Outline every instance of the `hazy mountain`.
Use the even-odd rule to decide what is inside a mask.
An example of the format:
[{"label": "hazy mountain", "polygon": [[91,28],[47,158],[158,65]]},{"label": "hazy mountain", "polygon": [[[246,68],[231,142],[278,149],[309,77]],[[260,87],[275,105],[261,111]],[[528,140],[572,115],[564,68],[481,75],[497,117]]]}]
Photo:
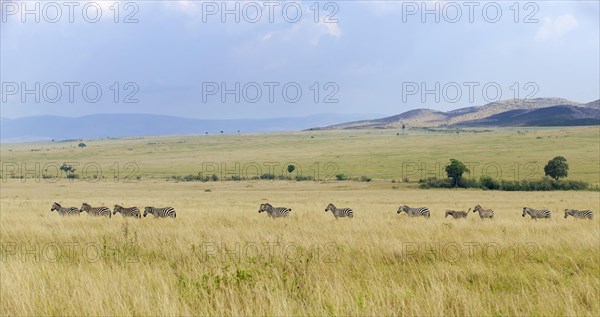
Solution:
[{"label": "hazy mountain", "polygon": [[263,119],[211,120],[185,118],[169,116],[145,114],[99,114],[74,118],[70,117],[50,116],[35,116],[12,119],[2,118],[0,122],[0,139],[4,142],[24,142],[75,139],[88,139],[113,137],[162,135],[195,134],[216,134],[222,131],[228,134],[237,133],[238,129],[243,133],[303,130],[316,125],[329,125],[342,122],[360,119],[377,117],[377,115],[345,115],[327,114],[298,117]]},{"label": "hazy mountain", "polygon": [[[428,109],[418,109],[409,111],[396,115],[379,119],[356,121],[312,129],[398,129],[403,125],[415,127],[430,127],[454,125],[484,125],[513,126],[530,125],[534,126],[555,125],[582,125],[597,124],[600,100],[583,104],[559,98],[539,98],[535,99],[514,99],[495,102],[480,106],[467,107],[445,112]],[[535,110],[548,109],[543,111]]]}]

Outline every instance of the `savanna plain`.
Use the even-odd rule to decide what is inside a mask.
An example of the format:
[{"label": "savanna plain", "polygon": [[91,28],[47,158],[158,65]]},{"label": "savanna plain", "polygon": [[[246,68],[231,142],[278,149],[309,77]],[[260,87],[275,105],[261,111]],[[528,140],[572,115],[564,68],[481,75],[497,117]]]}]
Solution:
[{"label": "savanna plain", "polygon": [[[129,138],[84,141],[86,148],[76,146],[82,141],[37,143],[3,144],[0,207],[0,315],[429,315],[472,316],[508,315],[525,316],[599,316],[600,306],[600,193],[595,189],[600,183],[600,136],[598,127],[573,128],[511,129],[451,132],[409,131],[404,135],[389,131],[308,131],[289,133]],[[464,177],[479,177],[483,172],[507,180],[543,177],[543,165],[556,154],[566,157],[571,167],[568,179],[590,182],[592,191],[511,192],[469,189],[419,189],[417,180],[426,176],[443,176],[439,169],[452,157],[470,163],[472,173]],[[119,213],[109,218],[94,218],[84,212],[78,217],[61,217],[50,209],[53,202],[80,208],[83,201],[95,206],[175,207],[177,219],[123,218]],[[274,174],[285,173],[288,164],[318,180],[226,180],[227,176],[257,174],[256,167],[276,166]],[[25,178],[7,177],[7,169],[27,167],[46,176],[44,169],[67,162],[76,163],[77,179],[37,177],[32,171]],[[495,210],[495,218],[483,220],[471,211],[467,219],[444,218],[445,209],[467,210],[478,204]],[[261,203],[292,208],[289,218],[273,219],[257,212]],[[431,218],[410,218],[396,212],[400,204],[429,207]],[[524,206],[551,209],[551,219],[532,220],[521,215]],[[353,219],[336,219],[324,208],[330,203],[355,210]],[[594,220],[563,218],[565,208],[594,210]],[[218,181],[183,181],[172,176],[196,175],[200,172],[222,175]],[[358,179],[365,175],[372,181],[336,180],[337,173]],[[99,167],[103,172],[84,175],[84,166]]]}]

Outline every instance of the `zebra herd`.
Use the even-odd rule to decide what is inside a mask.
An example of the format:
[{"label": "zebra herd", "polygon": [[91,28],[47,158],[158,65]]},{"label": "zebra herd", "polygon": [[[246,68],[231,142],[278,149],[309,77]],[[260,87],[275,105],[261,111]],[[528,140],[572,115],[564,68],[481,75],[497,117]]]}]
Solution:
[{"label": "zebra herd", "polygon": [[[141,218],[141,212],[139,208],[135,207],[126,208],[116,204],[112,212],[108,207],[93,207],[87,203],[83,203],[81,208],[71,207],[63,207],[59,204],[55,202],[51,207],[51,211],[57,211],[58,214],[64,216],[78,215],[85,210],[90,216],[101,216],[110,217],[118,212],[124,217]],[[265,203],[260,205],[258,213],[266,212],[269,217],[274,218],[283,218],[288,216],[293,209],[285,207],[274,207],[269,203]],[[176,210],[172,207],[157,208],[155,207],[145,207],[143,216],[152,215],[156,218],[176,218]],[[430,210],[426,207],[418,207],[414,208],[406,205],[401,205],[396,212],[399,214],[404,212],[410,217],[421,217],[430,218]],[[338,208],[330,202],[325,209],[325,213],[331,211],[336,220],[341,217],[354,218],[354,213],[352,208]],[[523,207],[522,217],[529,215],[531,219],[550,218],[552,213],[549,209],[536,209]],[[593,219],[593,212],[590,210],[582,210],[564,209],[564,216],[565,220],[569,216],[580,219]],[[491,209],[485,209],[480,205],[476,205],[473,209],[473,213],[477,212],[481,219],[490,219],[494,218],[495,212]],[[466,211],[446,210],[444,218],[451,216],[455,219],[462,219],[467,218],[471,208]]]},{"label": "zebra herd", "polygon": [[[260,204],[259,213],[266,212],[270,218],[281,218],[289,216],[292,209],[285,207],[273,207],[270,203]],[[413,208],[406,205],[401,205],[396,212],[399,214],[404,212],[410,217],[421,217],[430,218],[430,210],[426,207],[419,207]],[[522,217],[529,215],[532,219],[547,218],[551,218],[551,211],[547,209],[535,209],[524,206]],[[354,213],[351,208],[338,208],[330,202],[324,212],[331,211],[336,219],[340,217],[344,217],[353,218]],[[564,209],[564,218],[571,216],[580,219],[593,219],[593,212],[590,210],[582,210]],[[490,219],[494,218],[495,212],[491,209],[484,209],[481,205],[477,205],[473,208],[473,213],[477,212],[481,219]],[[451,216],[455,219],[467,218],[471,208],[466,211],[446,210],[445,217]]]},{"label": "zebra herd", "polygon": [[[57,211],[60,216],[79,216],[81,212],[86,211],[89,215],[98,217],[102,216],[111,218],[110,217],[118,212],[124,217],[141,218],[141,213],[139,208],[135,207],[126,208],[119,205],[114,206],[113,212],[107,207],[102,206],[100,207],[93,207],[87,203],[83,203],[81,208],[71,207],[62,207],[59,203],[54,202],[50,211]],[[143,216],[152,215],[156,218],[176,218],[176,212],[174,208],[170,207],[161,208],[151,207],[145,207]]]}]

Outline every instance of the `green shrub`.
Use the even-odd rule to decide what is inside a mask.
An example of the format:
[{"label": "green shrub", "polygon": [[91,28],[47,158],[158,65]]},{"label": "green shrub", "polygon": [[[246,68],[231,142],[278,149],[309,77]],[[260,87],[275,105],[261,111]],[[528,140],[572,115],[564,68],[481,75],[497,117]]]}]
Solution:
[{"label": "green shrub", "polygon": [[273,180],[275,179],[275,175],[270,173],[265,173],[260,175],[260,179],[264,179]]},{"label": "green shrub", "polygon": [[347,180],[348,178],[345,174],[339,173],[340,174],[336,174],[335,176],[338,181],[340,181]]},{"label": "green shrub", "polygon": [[496,190],[500,189],[500,183],[496,180],[489,176],[481,176],[479,182],[482,189]]},{"label": "green shrub", "polygon": [[420,183],[419,187],[424,189],[435,188],[449,188],[453,187],[451,179],[448,178],[444,179],[440,179],[433,177],[431,178],[427,178],[426,180],[420,179],[419,182]]},{"label": "green shrub", "polygon": [[[514,191],[540,191],[563,190],[584,190],[589,189],[589,183],[583,181],[565,180],[555,180],[547,177],[537,180],[511,181],[509,180],[496,180],[487,176],[483,176],[478,180],[461,179],[459,183],[459,187],[468,188],[479,188],[491,190]],[[429,178],[425,180],[419,180],[419,187],[424,189],[433,188],[450,188],[454,186],[450,178],[445,179]]]},{"label": "green shrub", "polygon": [[473,179],[468,179],[462,178],[459,180],[459,184],[458,187],[463,188],[479,188],[481,187],[479,182],[477,180]]}]

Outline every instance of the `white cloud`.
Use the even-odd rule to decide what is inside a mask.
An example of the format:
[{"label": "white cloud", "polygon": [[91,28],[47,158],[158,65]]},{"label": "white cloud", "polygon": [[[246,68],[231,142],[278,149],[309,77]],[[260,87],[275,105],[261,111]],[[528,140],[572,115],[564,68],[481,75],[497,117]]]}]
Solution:
[{"label": "white cloud", "polygon": [[269,41],[272,37],[273,36],[273,32],[269,32],[263,36],[262,39],[263,42]]},{"label": "white cloud", "polygon": [[[325,23],[323,22],[315,23],[310,20],[306,20],[301,22],[295,23],[288,27],[274,31],[270,31],[260,36],[261,42],[288,42],[305,43],[313,46],[317,46],[322,38],[327,36],[338,39],[342,36],[342,31],[337,23]],[[284,26],[280,24],[279,26]]]},{"label": "white cloud", "polygon": [[[115,12],[117,12],[121,15],[120,18],[123,19],[124,10],[123,6],[124,4],[121,0],[107,1],[100,1],[88,0],[86,1],[75,1],[79,2],[79,6],[74,10],[83,10],[83,6],[90,3],[94,8],[100,8],[101,18],[107,20],[111,20],[115,18]],[[90,11],[85,13],[88,14],[93,18],[95,13],[94,14],[94,9],[87,9]],[[118,2],[118,6],[114,5]]]},{"label": "white cloud", "polygon": [[342,32],[338,24],[336,23],[321,23],[319,24],[325,27],[325,28],[324,34],[334,37],[338,39],[341,37],[342,33]]},{"label": "white cloud", "polygon": [[536,37],[536,39],[542,41],[561,38],[572,30],[578,27],[579,24],[576,18],[571,14],[564,14],[554,19],[547,17],[544,18],[542,24],[538,30]]},{"label": "white cloud", "polygon": [[180,0],[175,3],[175,8],[184,13],[191,15],[197,15],[200,11],[199,5],[197,2],[189,0]]},{"label": "white cloud", "polygon": [[[436,10],[440,13],[447,1],[445,0],[440,0],[438,1],[367,1],[362,3],[368,6],[373,13],[378,16],[392,15],[396,15],[401,14],[403,10],[406,10],[405,6],[410,5],[410,10],[414,9],[413,6],[417,6],[418,13],[419,15],[422,9],[431,10]],[[410,3],[406,5],[404,3]]]}]

